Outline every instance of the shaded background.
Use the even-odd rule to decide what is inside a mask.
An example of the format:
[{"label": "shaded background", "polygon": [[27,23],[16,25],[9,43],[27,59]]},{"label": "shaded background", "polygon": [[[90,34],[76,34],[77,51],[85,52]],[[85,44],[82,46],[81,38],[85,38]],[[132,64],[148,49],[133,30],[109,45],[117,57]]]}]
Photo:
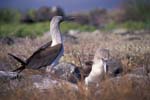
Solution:
[{"label": "shaded background", "polygon": [[97,29],[99,30],[106,31],[111,31],[118,28],[123,28],[129,30],[142,30],[140,29],[149,30],[150,28],[150,0],[81,0],[28,0],[1,0],[0,3],[0,24],[1,26],[0,31],[0,35],[1,37],[12,36],[22,37],[31,36],[36,36],[34,37],[41,35],[49,30],[49,20],[54,16],[58,15],[62,16],[66,16],[70,15],[76,17],[76,22],[66,22],[62,27],[62,32],[65,33],[69,31],[70,29],[82,31],[93,31]]},{"label": "shaded background", "polygon": [[20,11],[25,11],[32,8],[36,8],[36,9],[41,7],[42,6],[59,6],[63,8],[66,13],[69,13],[82,11],[86,11],[96,8],[105,8],[110,9],[117,8],[123,0],[10,0],[12,1],[8,0],[1,0],[0,7],[1,8],[16,8],[22,10]]}]

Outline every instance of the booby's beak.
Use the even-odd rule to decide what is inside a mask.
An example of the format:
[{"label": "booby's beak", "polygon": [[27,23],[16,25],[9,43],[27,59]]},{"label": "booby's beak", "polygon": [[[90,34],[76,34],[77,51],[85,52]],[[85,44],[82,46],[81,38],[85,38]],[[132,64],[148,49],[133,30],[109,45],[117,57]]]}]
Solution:
[{"label": "booby's beak", "polygon": [[71,21],[75,20],[75,17],[71,16],[67,16],[63,17],[63,20],[67,21]]}]

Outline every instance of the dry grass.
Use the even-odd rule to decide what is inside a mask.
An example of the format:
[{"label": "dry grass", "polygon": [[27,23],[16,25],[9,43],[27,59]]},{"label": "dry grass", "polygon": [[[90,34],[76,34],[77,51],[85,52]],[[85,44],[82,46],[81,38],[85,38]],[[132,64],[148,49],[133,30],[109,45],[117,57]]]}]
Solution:
[{"label": "dry grass", "polygon": [[[68,41],[65,42],[65,54],[61,61],[70,62],[74,63],[75,65],[82,66],[82,63],[88,60],[92,60],[95,50],[99,47],[103,48],[107,48],[111,51],[111,56],[121,60],[123,67],[123,72],[122,76],[118,79],[113,79],[107,78],[100,83],[100,86],[97,87],[93,86],[88,90],[86,88],[80,81],[77,86],[79,89],[78,91],[73,89],[67,84],[62,83],[61,87],[57,86],[52,89],[49,89],[42,92],[36,89],[27,90],[26,88],[31,86],[30,82],[19,87],[14,89],[8,89],[12,86],[9,86],[8,81],[0,81],[2,85],[0,89],[0,99],[15,100],[99,100],[97,99],[106,100],[150,100],[150,78],[147,74],[144,78],[130,77],[128,75],[132,69],[144,67],[146,71],[145,74],[149,73],[150,69],[150,34],[127,35],[123,35],[104,33],[98,33],[82,33],[77,35],[79,44],[72,44]],[[11,52],[23,58],[29,57],[32,53],[34,51],[41,45],[47,41],[51,39],[46,36],[41,37],[32,40],[28,38],[19,40],[19,41],[12,45],[0,44],[0,70],[10,70],[15,69],[16,65],[19,65],[13,59],[7,56],[7,52]]]}]

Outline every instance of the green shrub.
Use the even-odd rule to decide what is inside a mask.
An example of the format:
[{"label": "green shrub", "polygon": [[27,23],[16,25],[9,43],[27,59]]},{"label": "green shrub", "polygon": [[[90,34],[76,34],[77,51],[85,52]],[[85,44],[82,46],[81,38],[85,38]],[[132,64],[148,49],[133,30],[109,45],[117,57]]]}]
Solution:
[{"label": "green shrub", "polygon": [[106,24],[105,28],[104,26],[104,31],[110,31],[118,27],[117,23],[113,22]]},{"label": "green shrub", "polygon": [[125,15],[124,16],[126,20],[141,21],[145,21],[149,19],[150,19],[150,0],[124,0],[123,4],[123,8],[125,11]]},{"label": "green shrub", "polygon": [[145,21],[145,29],[150,29],[150,19],[149,19]]},{"label": "green shrub", "polygon": [[[17,23],[11,23],[0,24],[0,37],[12,36],[21,37],[27,37],[25,36],[32,37],[41,36],[43,33],[49,31],[50,26],[49,23],[50,22],[40,22],[38,23],[27,24]],[[85,25],[81,25],[76,23],[72,23],[65,22],[61,24],[61,30],[63,33],[66,32],[71,29],[76,29],[82,31],[91,31],[95,30],[95,27]]]},{"label": "green shrub", "polygon": [[148,21],[128,21],[121,23],[117,23],[113,22],[106,24],[106,25],[103,30],[106,31],[110,31],[117,28],[125,28],[129,30],[139,30],[146,29],[150,29],[150,20],[146,20]]},{"label": "green shrub", "polygon": [[128,29],[133,30],[137,30],[144,29],[145,26],[143,22],[136,22],[132,21],[128,21],[124,23],[123,22],[122,26]]},{"label": "green shrub", "polygon": [[29,36],[27,37],[39,36],[43,34],[45,32],[49,31],[49,24],[48,22],[45,22],[41,23],[27,24],[16,23],[2,24],[1,23],[0,30],[0,37],[12,36],[23,37]]},{"label": "green shrub", "polygon": [[71,29],[73,29],[81,31],[89,31],[90,32],[95,30],[96,28],[92,26],[86,25],[82,25],[77,23],[69,22],[64,22],[63,24],[62,22],[61,28],[62,32],[66,32]]},{"label": "green shrub", "polygon": [[146,29],[150,29],[150,21],[139,21],[141,22],[135,21],[137,22],[133,21],[128,21],[124,23],[121,25],[121,26],[130,30],[137,30]]},{"label": "green shrub", "polygon": [[6,23],[15,22],[19,22],[20,20],[21,15],[17,10],[7,9],[0,9],[0,23]]}]

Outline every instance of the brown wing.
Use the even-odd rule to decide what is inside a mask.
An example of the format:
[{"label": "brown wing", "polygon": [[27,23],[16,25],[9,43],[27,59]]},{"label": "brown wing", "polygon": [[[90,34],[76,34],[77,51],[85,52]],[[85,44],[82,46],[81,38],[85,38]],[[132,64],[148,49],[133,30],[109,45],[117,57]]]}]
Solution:
[{"label": "brown wing", "polygon": [[45,44],[38,49],[27,59],[26,63],[29,63],[33,56],[34,56],[38,53],[47,48],[51,46],[52,42],[53,41],[49,41],[49,42]]},{"label": "brown wing", "polygon": [[44,67],[51,64],[56,57],[57,57],[61,50],[62,46],[62,44],[58,44],[58,45],[52,47],[48,46],[46,46],[43,48],[36,51],[27,61],[27,66],[25,67],[29,68],[36,69],[43,67]]}]

